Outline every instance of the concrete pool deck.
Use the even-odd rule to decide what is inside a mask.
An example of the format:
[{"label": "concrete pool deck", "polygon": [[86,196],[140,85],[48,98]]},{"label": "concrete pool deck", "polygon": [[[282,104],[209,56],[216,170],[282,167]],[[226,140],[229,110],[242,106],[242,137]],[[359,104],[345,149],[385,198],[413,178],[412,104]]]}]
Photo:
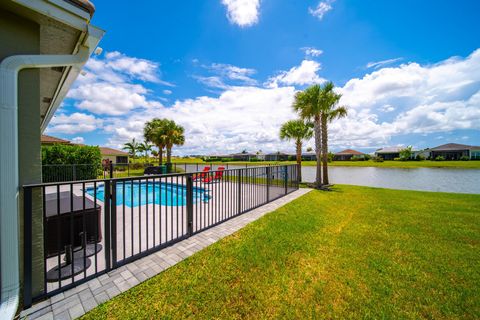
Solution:
[{"label": "concrete pool deck", "polygon": [[188,238],[149,255],[129,263],[91,280],[36,304],[30,308],[21,312],[21,318],[32,319],[73,319],[79,317],[106,301],[167,269],[213,243],[237,231],[252,222],[307,193],[311,189],[299,189],[269,203],[235,217],[206,230],[200,232]]}]

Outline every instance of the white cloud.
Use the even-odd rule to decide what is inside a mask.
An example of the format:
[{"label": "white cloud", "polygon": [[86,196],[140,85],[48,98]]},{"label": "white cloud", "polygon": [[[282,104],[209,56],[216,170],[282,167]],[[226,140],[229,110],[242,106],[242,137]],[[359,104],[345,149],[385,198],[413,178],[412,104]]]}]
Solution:
[{"label": "white cloud", "polygon": [[378,69],[387,65],[389,65],[402,60],[404,58],[400,57],[398,58],[396,58],[384,60],[380,61],[372,62],[367,63],[366,68],[371,68]]},{"label": "white cloud", "polygon": [[[384,132],[386,139],[396,135],[411,133],[425,134],[465,129],[480,130],[480,50],[476,50],[466,58],[451,58],[436,64],[423,66],[416,63],[405,64],[394,68],[383,68],[366,75],[360,79],[353,79],[347,82],[344,87],[338,89],[343,95],[341,103],[350,106],[350,112],[355,114],[361,112],[368,113],[373,121],[364,122],[365,126],[370,128],[375,132]],[[382,113],[396,111],[391,122],[383,122],[379,120]]]},{"label": "white cloud", "polygon": [[[234,85],[247,85],[249,86],[257,84],[257,81],[250,77],[256,73],[256,69],[237,67],[229,64],[214,63],[210,65],[202,65],[202,67],[215,75],[211,76],[204,76],[194,75],[193,77],[201,83],[207,86],[212,88],[223,89],[227,89]],[[233,83],[228,85],[227,82]]]},{"label": "white cloud", "polygon": [[[295,117],[291,108],[295,89],[291,87],[269,89],[254,87],[231,87],[216,98],[204,96],[175,102],[172,107],[160,107],[155,110],[155,114],[172,119],[185,127],[186,131],[186,145],[180,149],[182,154],[238,152],[243,149],[252,150],[277,150],[281,148],[285,148],[278,138],[278,131],[281,124],[285,121]],[[133,137],[141,138],[144,123],[152,118],[151,113],[137,113],[125,119],[116,119],[105,129],[112,134],[112,140],[108,142],[114,146],[121,145],[127,140]]]},{"label": "white cloud", "polygon": [[256,84],[256,80],[249,77],[256,73],[256,69],[247,68],[243,68],[227,64],[215,63],[208,67],[212,71],[218,74],[231,80],[236,80],[241,82],[245,84],[251,85]]},{"label": "white cloud", "polygon": [[304,51],[306,56],[315,57],[316,57],[320,56],[323,52],[322,50],[311,47],[304,47],[300,49],[303,51]]},{"label": "white cloud", "polygon": [[79,133],[90,132],[101,128],[103,124],[103,120],[97,118],[92,115],[81,113],[76,112],[69,115],[62,113],[54,116],[51,121],[47,130],[47,132],[51,133],[55,133],[74,134]]},{"label": "white cloud", "polygon": [[172,91],[167,89],[166,89],[162,91],[164,94],[168,95],[172,94]]},{"label": "white cloud", "polygon": [[116,51],[107,53],[104,58],[91,58],[87,63],[84,70],[86,75],[80,75],[75,84],[68,94],[68,98],[74,99],[74,105],[80,109],[89,111],[96,114],[119,115],[125,114],[135,109],[151,107],[161,105],[159,101],[149,99],[150,92],[144,85],[145,82],[151,82],[163,84],[169,84],[159,79],[159,64],[148,60],[130,57]]},{"label": "white cloud", "polygon": [[325,1],[320,1],[316,7],[314,8],[309,8],[309,13],[314,16],[316,17],[320,20],[322,20],[325,14],[331,10],[333,9],[332,4],[335,1],[333,0],[329,0]]},{"label": "white cloud", "polygon": [[83,137],[79,136],[75,137],[70,141],[73,143],[78,144],[82,144],[86,141],[85,140]]},{"label": "white cloud", "polygon": [[151,101],[146,98],[147,89],[140,85],[121,83],[115,84],[104,82],[99,83],[85,84],[70,90],[68,97],[77,100],[76,107],[80,109],[87,110],[96,114],[119,115],[125,114],[134,109],[139,108],[148,108],[153,106],[162,105],[157,101]]},{"label": "white cloud", "polygon": [[241,27],[246,27],[251,26],[258,23],[259,15],[260,0],[222,0],[222,4],[226,6],[227,12],[227,17],[231,23],[236,24]]},{"label": "white cloud", "polygon": [[321,69],[321,65],[317,62],[312,60],[303,60],[299,66],[292,67],[290,70],[281,72],[277,75],[269,78],[265,86],[273,88],[277,87],[280,85],[300,85],[300,86],[326,82],[324,78],[319,77],[317,73]]}]

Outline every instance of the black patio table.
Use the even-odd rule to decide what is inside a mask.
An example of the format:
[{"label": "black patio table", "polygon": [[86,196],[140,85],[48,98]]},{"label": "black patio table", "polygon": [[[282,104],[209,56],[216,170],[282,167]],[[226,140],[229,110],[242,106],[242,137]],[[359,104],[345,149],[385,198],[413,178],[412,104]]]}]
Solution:
[{"label": "black patio table", "polygon": [[[102,241],[101,222],[101,206],[86,197],[75,195],[71,196],[71,191],[63,191],[65,192],[46,194],[45,199],[45,248],[47,257],[55,256],[65,252],[65,247],[70,245],[74,248],[83,246],[82,236],[85,235],[87,243],[98,242]],[[70,221],[73,217],[73,229]],[[58,212],[58,202],[61,206]],[[59,200],[56,196],[59,195]]]}]

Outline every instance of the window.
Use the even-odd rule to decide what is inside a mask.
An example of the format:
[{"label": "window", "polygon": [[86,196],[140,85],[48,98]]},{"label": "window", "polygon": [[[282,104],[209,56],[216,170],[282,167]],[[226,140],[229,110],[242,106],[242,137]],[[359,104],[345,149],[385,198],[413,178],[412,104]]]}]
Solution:
[{"label": "window", "polygon": [[124,164],[128,163],[128,156],[117,156],[116,159],[116,163],[126,163]]}]

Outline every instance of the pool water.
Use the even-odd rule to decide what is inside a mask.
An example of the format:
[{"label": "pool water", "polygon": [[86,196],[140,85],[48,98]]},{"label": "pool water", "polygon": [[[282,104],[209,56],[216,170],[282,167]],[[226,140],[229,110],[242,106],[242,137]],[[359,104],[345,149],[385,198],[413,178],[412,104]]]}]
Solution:
[{"label": "pool water", "polygon": [[[168,206],[182,206],[186,205],[186,186],[178,184],[168,183],[163,183],[155,182],[155,186],[152,182],[148,182],[148,189],[146,182],[136,182],[127,181],[123,182],[117,182],[116,193],[116,205],[124,205],[131,207],[136,207],[140,205],[153,204]],[[193,202],[203,201],[205,202],[209,200],[208,190],[194,187],[193,190]],[[96,189],[92,187],[86,189],[86,193],[93,197],[96,195],[97,199],[103,201],[104,197],[104,185],[100,185]]]}]

